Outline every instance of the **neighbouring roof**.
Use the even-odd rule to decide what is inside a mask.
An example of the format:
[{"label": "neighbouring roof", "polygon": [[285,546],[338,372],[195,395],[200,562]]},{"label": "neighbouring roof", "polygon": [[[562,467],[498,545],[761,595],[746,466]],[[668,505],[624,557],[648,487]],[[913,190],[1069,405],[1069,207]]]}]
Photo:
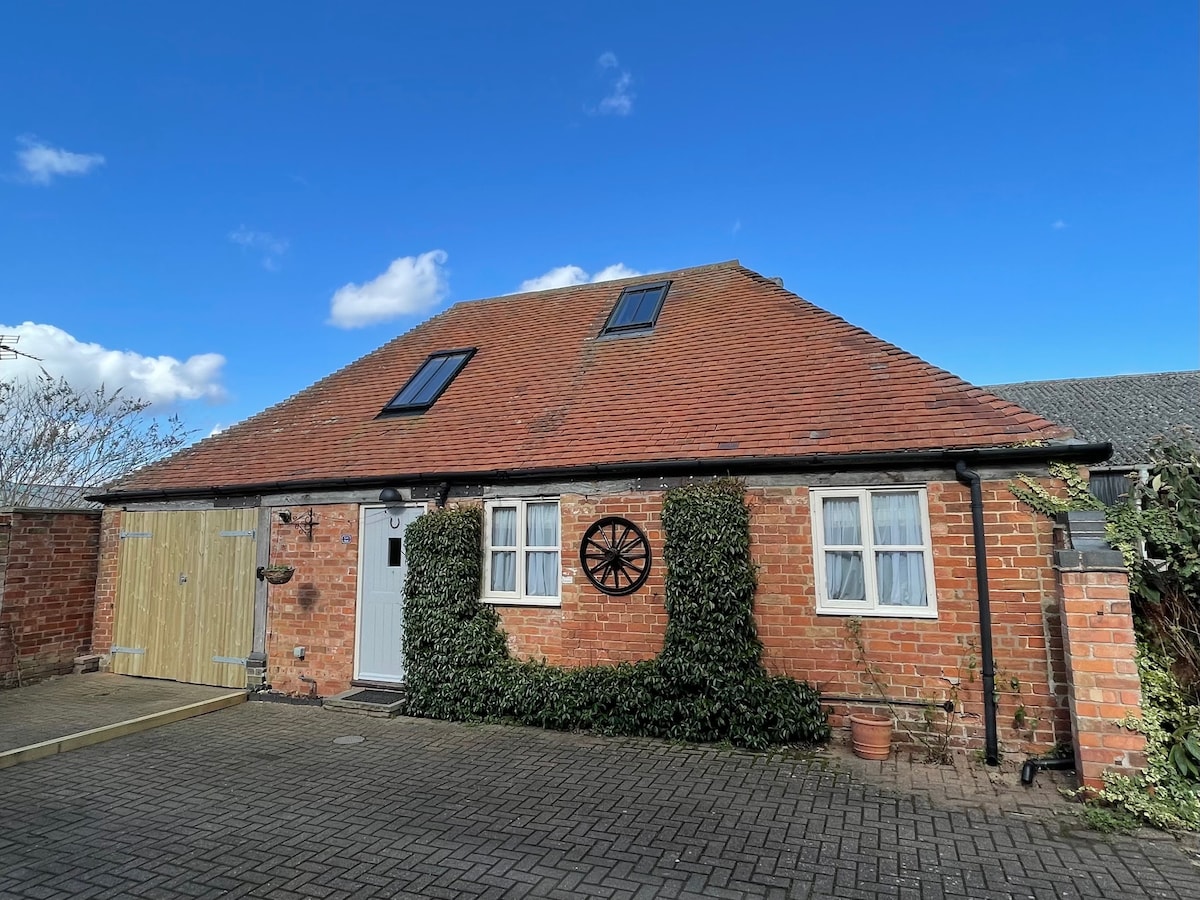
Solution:
[{"label": "neighbouring roof", "polygon": [[85,495],[92,493],[91,489],[75,486],[62,485],[14,484],[0,484],[0,505],[11,508],[69,510],[97,510],[103,508],[103,504],[85,499]]},{"label": "neighbouring roof", "polygon": [[1108,466],[1134,466],[1148,462],[1147,450],[1156,438],[1182,426],[1200,433],[1200,371],[1177,372],[1039,381],[987,386],[990,392],[1075,430],[1078,436],[1089,441],[1109,441],[1114,447]]},{"label": "neighbouring roof", "polygon": [[[464,474],[628,463],[1005,446],[1070,435],[1049,421],[984,391],[846,322],[733,261],[629,279],[460,303],[276,406],[110,486],[110,499],[115,493],[341,481],[440,473]],[[431,407],[415,416],[378,416],[432,352],[474,347],[476,352]],[[652,332],[626,336],[600,335],[624,287],[665,280],[672,282]]]}]

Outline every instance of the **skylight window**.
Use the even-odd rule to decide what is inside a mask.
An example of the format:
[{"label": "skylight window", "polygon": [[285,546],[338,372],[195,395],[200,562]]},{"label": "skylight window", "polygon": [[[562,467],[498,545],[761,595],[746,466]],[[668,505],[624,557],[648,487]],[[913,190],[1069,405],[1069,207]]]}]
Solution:
[{"label": "skylight window", "polygon": [[656,283],[632,286],[623,290],[601,333],[603,335],[646,331],[654,326],[671,283],[670,280]]},{"label": "skylight window", "polygon": [[475,348],[432,353],[385,408],[383,413],[423,411],[431,407],[475,352]]}]

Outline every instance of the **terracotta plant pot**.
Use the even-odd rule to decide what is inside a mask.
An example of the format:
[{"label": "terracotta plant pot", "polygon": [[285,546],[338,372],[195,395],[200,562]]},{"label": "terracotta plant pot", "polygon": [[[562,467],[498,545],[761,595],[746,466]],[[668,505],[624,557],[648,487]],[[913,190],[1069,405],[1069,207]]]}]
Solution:
[{"label": "terracotta plant pot", "polygon": [[890,757],[893,725],[893,721],[890,717],[869,713],[854,713],[849,716],[853,751],[860,758],[871,760],[885,760]]}]

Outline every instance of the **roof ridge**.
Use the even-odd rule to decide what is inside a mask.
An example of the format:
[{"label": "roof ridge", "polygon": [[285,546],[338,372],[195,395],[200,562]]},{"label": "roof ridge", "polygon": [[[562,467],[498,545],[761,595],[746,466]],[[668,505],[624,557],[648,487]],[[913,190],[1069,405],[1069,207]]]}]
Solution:
[{"label": "roof ridge", "polygon": [[1188,375],[1200,376],[1200,369],[1192,370],[1176,370],[1161,372],[1130,373],[1096,376],[1085,376],[1050,379],[1037,379],[1015,382],[996,383],[986,386],[990,388],[1006,388],[1039,385],[1107,381],[1122,379],[1151,378],[1167,376]]},{"label": "roof ridge", "polygon": [[538,295],[580,292],[589,289],[594,289],[601,285],[615,285],[625,283],[697,274],[706,271],[742,267],[737,258],[721,262],[658,272],[648,272],[600,282],[591,281],[570,285],[531,291],[521,291],[489,297],[483,297],[456,301],[449,309],[464,305],[490,304],[498,302],[506,302]]}]

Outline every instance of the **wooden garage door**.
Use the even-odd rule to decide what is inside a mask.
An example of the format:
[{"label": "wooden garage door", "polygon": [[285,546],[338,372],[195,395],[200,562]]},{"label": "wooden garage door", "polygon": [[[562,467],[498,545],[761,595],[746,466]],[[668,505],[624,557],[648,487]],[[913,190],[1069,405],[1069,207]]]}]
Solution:
[{"label": "wooden garage door", "polygon": [[245,687],[245,660],[251,649],[255,582],[256,509],[217,509],[212,511],[123,512],[115,609],[112,672],[170,679],[184,682],[235,687]]}]

